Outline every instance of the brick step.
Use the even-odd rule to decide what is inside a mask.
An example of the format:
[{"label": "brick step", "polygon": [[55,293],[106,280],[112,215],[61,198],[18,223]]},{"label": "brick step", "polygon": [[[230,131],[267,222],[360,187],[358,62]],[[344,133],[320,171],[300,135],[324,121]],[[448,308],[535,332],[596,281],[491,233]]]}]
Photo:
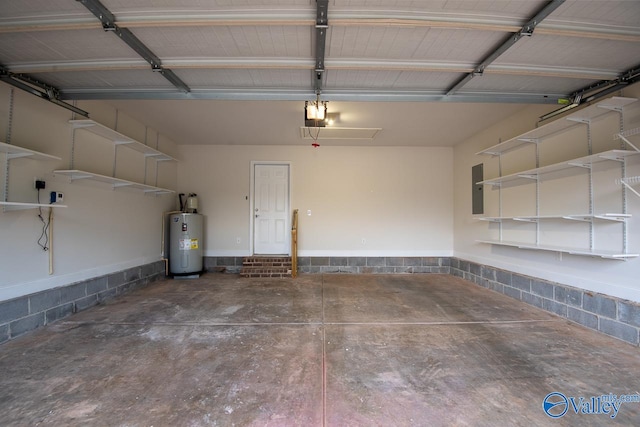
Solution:
[{"label": "brick step", "polygon": [[242,268],[240,274],[243,277],[274,277],[278,278],[291,277],[292,265],[291,257],[247,257],[243,258]]},{"label": "brick step", "polygon": [[292,263],[291,257],[245,257],[242,264],[243,266],[252,267],[291,267]]},{"label": "brick step", "polygon": [[243,267],[240,273],[241,277],[276,277],[278,278],[291,277],[291,267]]}]

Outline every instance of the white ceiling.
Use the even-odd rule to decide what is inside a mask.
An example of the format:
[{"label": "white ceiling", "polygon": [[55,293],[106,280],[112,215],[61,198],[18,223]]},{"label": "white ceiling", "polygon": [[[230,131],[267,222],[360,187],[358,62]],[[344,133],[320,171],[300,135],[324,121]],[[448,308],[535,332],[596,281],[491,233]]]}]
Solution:
[{"label": "white ceiling", "polygon": [[[14,76],[24,75],[59,89],[63,99],[102,99],[162,132],[180,144],[301,143],[299,129],[303,122],[303,101],[315,98],[316,0],[101,0],[121,28],[128,29],[161,60],[163,68],[172,72],[191,89],[184,94],[111,31],[104,31],[98,19],[78,0],[4,0],[0,2],[0,65]],[[324,67],[321,80],[322,98],[330,101],[328,110],[341,112],[341,127],[383,127],[373,141],[342,141],[346,144],[409,145],[452,145],[529,104],[550,104],[598,82],[612,80],[640,65],[640,1],[610,0],[567,0],[537,25],[531,37],[523,37],[455,92],[450,90],[547,4],[545,0],[329,0]]]}]

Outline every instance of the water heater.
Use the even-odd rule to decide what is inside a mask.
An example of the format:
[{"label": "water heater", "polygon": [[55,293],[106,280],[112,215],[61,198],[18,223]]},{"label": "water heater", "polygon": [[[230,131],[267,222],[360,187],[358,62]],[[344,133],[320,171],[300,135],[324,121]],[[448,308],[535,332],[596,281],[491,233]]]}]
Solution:
[{"label": "water heater", "polygon": [[198,276],[203,270],[203,216],[195,213],[172,213],[169,218],[169,239],[170,243],[169,254],[169,269],[171,274],[175,276]]}]

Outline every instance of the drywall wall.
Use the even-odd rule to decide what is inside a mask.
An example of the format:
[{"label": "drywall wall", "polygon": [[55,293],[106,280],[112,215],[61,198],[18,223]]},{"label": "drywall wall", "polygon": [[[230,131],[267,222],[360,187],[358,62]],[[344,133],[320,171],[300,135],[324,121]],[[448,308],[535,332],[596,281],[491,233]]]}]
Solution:
[{"label": "drywall wall", "polygon": [[[483,162],[485,179],[499,176],[501,166],[504,175],[536,167],[535,145],[504,154],[500,165],[498,157],[479,156],[474,153],[535,128],[539,116],[549,111],[549,107],[532,106],[508,119],[489,128],[454,148],[455,167],[455,257],[585,289],[635,301],[640,301],[640,283],[637,278],[640,267],[640,257],[622,261],[520,249],[477,243],[479,239],[499,239],[500,226],[477,220],[471,212],[471,169],[475,165]],[[581,214],[589,212],[589,169],[580,169],[567,174],[544,178],[539,187],[539,215]],[[498,191],[488,186],[484,187],[485,216],[517,216],[536,215],[536,189],[533,183],[503,189],[501,200]],[[602,162],[593,166],[594,213],[622,212],[624,202],[622,187],[614,181],[621,176],[620,164],[616,162]],[[558,134],[540,144],[540,167],[588,155],[587,125],[579,125],[569,131]],[[546,244],[588,248],[590,244],[590,223],[544,220],[540,222],[540,242]],[[594,121],[590,127],[594,153],[621,148],[621,142],[612,137],[620,128],[620,115],[613,113]],[[622,223],[594,222],[594,242],[596,249],[623,250]],[[640,198],[627,191],[627,211],[634,216],[628,220],[628,251],[635,253],[640,252]],[[503,239],[535,243],[536,224],[508,221],[502,225]],[[640,126],[640,102],[624,109],[624,125],[626,129]],[[640,175],[640,155],[627,160],[627,176]],[[636,85],[622,92],[623,96],[640,98],[640,86]]]},{"label": "drywall wall", "polygon": [[253,161],[284,162],[291,164],[291,209],[299,209],[299,255],[305,256],[450,256],[452,252],[452,207],[452,148],[421,147],[313,147],[302,140],[300,146],[269,146],[195,145],[179,147],[181,162],[178,166],[179,191],[198,193],[200,212],[206,216],[205,233],[205,256],[239,256],[252,254],[251,167]]},{"label": "drywall wall", "polygon": [[[101,138],[82,130],[73,131],[68,121],[74,117],[70,111],[0,83],[0,141],[60,157],[61,160],[36,161],[22,157],[5,162],[4,154],[0,154],[0,185],[7,188],[7,201],[36,202],[38,194],[34,187],[34,177],[45,179],[46,188],[41,194],[41,201],[48,203],[49,192],[53,190],[64,193],[65,208],[55,208],[54,213],[51,251],[44,251],[37,243],[43,228],[38,209],[7,211],[0,208],[0,301],[122,270],[159,260],[161,252],[162,212],[175,208],[175,196],[145,196],[141,192],[123,188],[115,191],[107,184],[78,181],[70,183],[67,177],[52,174],[55,169],[82,169],[111,176],[113,172],[114,149],[112,144]],[[144,159],[140,153],[121,147],[117,149],[116,177],[154,185],[158,176],[157,186],[173,188],[176,179],[176,165],[167,163],[156,166],[154,161]],[[91,118],[134,138],[172,154],[174,143],[100,102],[82,102],[77,105],[91,114]],[[49,274],[49,253],[53,255],[53,273]],[[42,208],[42,217],[48,219],[49,208]],[[8,171],[3,170],[8,163]]]}]

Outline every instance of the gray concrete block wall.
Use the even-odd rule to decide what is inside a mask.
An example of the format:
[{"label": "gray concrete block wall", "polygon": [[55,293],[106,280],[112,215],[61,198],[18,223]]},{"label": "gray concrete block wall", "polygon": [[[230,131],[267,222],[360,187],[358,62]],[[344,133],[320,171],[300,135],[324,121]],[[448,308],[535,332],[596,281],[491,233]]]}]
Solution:
[{"label": "gray concrete block wall", "polygon": [[205,271],[212,272],[223,272],[227,273],[238,274],[242,268],[242,263],[243,257],[204,257],[203,262],[203,267]]},{"label": "gray concrete block wall", "polygon": [[449,274],[450,265],[448,257],[298,257],[298,272],[302,274],[335,273],[364,274],[401,274],[434,273]]},{"label": "gray concrete block wall", "polygon": [[[298,257],[298,270],[299,274],[339,273],[362,274],[436,273],[449,274],[449,257]],[[204,269],[210,272],[222,271],[235,274],[240,273],[243,257],[204,257]]]},{"label": "gray concrete block wall", "polygon": [[606,295],[599,294],[576,288],[491,267],[463,260],[451,258],[451,274],[465,279],[483,287],[496,291],[602,333],[620,339],[636,346],[640,345],[640,304]]},{"label": "gray concrete block wall", "polygon": [[4,342],[23,334],[118,296],[137,288],[143,287],[160,278],[164,277],[164,261],[156,262],[68,285],[0,302],[0,343]]}]

